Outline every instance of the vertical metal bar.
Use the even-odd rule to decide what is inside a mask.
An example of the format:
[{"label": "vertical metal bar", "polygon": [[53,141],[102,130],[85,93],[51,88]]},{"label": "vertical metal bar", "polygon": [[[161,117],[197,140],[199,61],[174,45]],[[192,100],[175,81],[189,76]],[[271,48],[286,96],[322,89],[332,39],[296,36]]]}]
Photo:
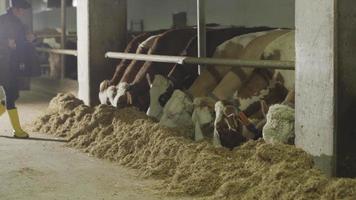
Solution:
[{"label": "vertical metal bar", "polygon": [[[67,22],[66,24],[67,19],[66,10],[66,1],[68,0],[61,0],[61,49],[65,49],[66,39],[66,28]],[[64,79],[65,77],[66,70],[65,69],[65,55],[62,55],[61,58],[61,78]]]},{"label": "vertical metal bar", "polygon": [[140,24],[141,32],[145,31],[144,30],[144,21],[142,20],[140,20]]},{"label": "vertical metal bar", "polygon": [[[198,48],[198,57],[206,57],[206,30],[205,11],[205,0],[197,0],[197,22]],[[201,72],[201,68],[204,66],[199,65],[199,75]]]}]

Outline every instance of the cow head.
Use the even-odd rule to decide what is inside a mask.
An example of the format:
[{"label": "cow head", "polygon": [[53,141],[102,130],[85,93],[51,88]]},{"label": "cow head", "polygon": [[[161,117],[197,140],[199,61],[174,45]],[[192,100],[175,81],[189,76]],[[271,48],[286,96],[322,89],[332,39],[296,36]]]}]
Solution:
[{"label": "cow head", "polygon": [[163,114],[161,118],[159,123],[164,126],[173,128],[178,127],[188,127],[193,125],[191,116],[193,111],[193,103],[189,96],[183,92],[179,90],[175,90],[170,100],[168,101],[163,110]]},{"label": "cow head", "polygon": [[169,80],[161,75],[155,75],[154,81],[152,83],[148,77],[148,81],[150,85],[150,106],[147,112],[147,115],[154,118],[158,120],[161,118],[163,110],[163,105],[160,104],[160,96],[165,93],[170,86],[170,84],[171,84]]},{"label": "cow head", "polygon": [[204,137],[203,132],[203,127],[207,127],[209,128],[210,123],[213,122],[214,116],[214,105],[215,101],[212,99],[208,97],[205,97],[201,98],[196,98],[194,101],[194,111],[192,115],[192,120],[195,126],[195,132],[194,137],[195,141],[198,141],[203,139]]},{"label": "cow head", "polygon": [[295,113],[294,106],[294,98],[295,92],[293,88],[288,94],[286,98],[282,104],[277,104],[272,106],[268,109],[268,113],[266,115],[266,123],[263,129],[263,137],[266,142],[271,143],[279,143],[294,144],[295,135],[294,130],[294,125],[295,121],[294,114]]},{"label": "cow head", "polygon": [[115,107],[119,108],[124,107],[128,105],[128,100],[127,91],[129,87],[129,84],[124,82],[123,83],[119,83],[117,87],[116,85],[116,94],[113,100],[112,105]]},{"label": "cow head", "polygon": [[235,105],[230,104],[224,101],[220,101],[215,104],[215,108],[216,116],[214,124],[215,128],[214,133],[214,146],[223,146],[232,149],[237,146],[246,141],[246,139],[243,135],[243,126],[239,118],[239,112]]},{"label": "cow head", "polygon": [[99,99],[101,104],[109,104],[109,100],[107,94],[107,90],[110,85],[109,82],[109,80],[105,80],[101,82],[99,88]]},{"label": "cow head", "polygon": [[106,90],[106,94],[108,101],[110,104],[111,105],[115,104],[114,103],[114,99],[117,93],[118,88],[115,86],[109,86]]},{"label": "cow head", "polygon": [[294,144],[294,137],[295,139],[294,130],[294,109],[286,105],[281,104],[278,104],[271,106],[267,115],[267,122],[263,129],[263,137],[266,142],[271,143],[277,143]]}]

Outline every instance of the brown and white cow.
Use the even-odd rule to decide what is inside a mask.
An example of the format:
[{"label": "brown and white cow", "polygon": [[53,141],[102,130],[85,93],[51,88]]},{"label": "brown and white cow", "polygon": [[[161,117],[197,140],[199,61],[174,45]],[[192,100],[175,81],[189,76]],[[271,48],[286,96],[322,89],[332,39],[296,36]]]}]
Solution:
[{"label": "brown and white cow", "polygon": [[[116,102],[115,98],[121,96],[125,94],[128,87],[129,87],[129,83],[131,83],[135,78],[145,63],[144,61],[133,60],[126,69],[119,83],[115,86],[110,86],[107,91],[107,95],[111,105],[116,106]],[[161,35],[155,35],[150,37],[140,44],[136,52],[136,53],[145,54],[149,52],[157,40]]]},{"label": "brown and white cow", "polygon": [[[256,69],[248,80],[244,83],[242,87],[235,95],[234,99],[240,110],[249,117],[258,120],[254,127],[245,117],[245,126],[250,128],[248,129],[227,128],[222,125],[233,127],[241,124],[229,121],[227,116],[224,112],[227,106],[222,106],[222,102],[218,102],[215,107],[216,115],[214,137],[215,144],[221,144],[226,147],[231,148],[238,145],[245,140],[250,139],[255,139],[262,136],[268,143],[288,143],[290,144],[294,142],[294,77],[294,71],[280,70],[266,70]],[[287,60],[291,61],[295,60],[294,39],[294,31],[290,31],[271,42],[266,48],[262,59]],[[229,114],[236,120],[238,115],[236,111],[234,114]],[[251,134],[251,128],[253,133]]]},{"label": "brown and white cow", "polygon": [[[145,62],[136,75],[133,81],[127,82],[126,83],[122,82],[125,86],[123,92],[118,93],[115,97],[113,106],[118,107],[122,107],[130,105],[138,107],[141,111],[147,111],[149,104],[149,91],[150,87],[146,76],[153,77],[156,75],[162,75],[166,77],[173,68],[175,64],[165,63]],[[167,55],[179,55],[184,52],[185,48],[191,39],[197,34],[195,29],[188,28],[186,29],[180,29],[170,30],[162,34],[155,42],[148,54]]]},{"label": "brown and white cow", "polygon": [[262,100],[260,103],[261,105],[261,111],[263,114],[263,119],[255,119],[251,120],[246,116],[245,111],[239,111],[237,104],[233,101],[220,101],[215,104],[215,110],[216,116],[214,124],[214,129],[213,144],[217,147],[223,146],[227,148],[232,149],[248,140],[254,140],[263,137],[266,142],[271,143],[283,143],[294,144],[294,109],[290,106],[294,101],[294,89],[288,93],[282,103],[268,106],[266,102]]},{"label": "brown and white cow", "polygon": [[[50,53],[48,54],[49,72],[49,77],[54,80],[56,80],[60,79],[61,75],[61,71],[60,62],[61,56],[58,54]],[[56,38],[45,38],[44,40],[43,38],[43,43],[48,45],[51,48],[55,49],[59,49],[61,44],[56,41]]]},{"label": "brown and white cow", "polygon": [[[117,65],[115,73],[111,80],[104,80],[100,85],[99,93],[99,97],[101,104],[110,104],[109,99],[107,92],[109,87],[118,85],[121,79],[127,68],[133,61],[125,59],[122,59],[118,65]],[[127,46],[124,52],[129,53],[136,53],[134,52],[143,53],[147,53],[148,49],[144,47],[148,45],[140,45],[143,43],[150,37],[161,33],[165,31],[161,30],[158,30],[160,31],[146,32],[141,34],[131,40]],[[112,90],[112,88],[108,90]]]},{"label": "brown and white cow", "polygon": [[[191,126],[193,122],[190,120],[190,123],[184,123],[190,119],[186,119],[182,120],[184,118],[181,116],[191,116],[193,112],[194,107],[188,106],[184,108],[184,102],[180,102],[183,98],[185,102],[189,101],[189,105],[193,105],[194,98],[200,97],[204,97],[208,96],[209,92],[213,90],[217,85],[222,78],[231,68],[230,66],[221,66],[213,67],[211,66],[204,69],[199,77],[187,91],[183,92],[179,90],[175,90],[171,97],[165,106],[164,106],[162,118],[160,120],[160,124],[165,126],[172,127],[177,127],[187,125]],[[225,42],[217,47],[213,57],[218,58],[240,58],[243,52],[245,47],[252,41],[259,36],[268,33],[266,32],[260,32],[256,33],[252,33],[235,37]],[[180,106],[174,106],[178,104],[183,104]]]},{"label": "brown and white cow", "polygon": [[[232,84],[225,85],[225,87],[221,87],[221,77],[219,82],[216,78],[216,73],[223,77],[233,68],[230,66],[217,66],[214,74],[209,69],[204,71],[195,82],[191,88],[187,92],[185,99],[191,99],[191,102],[200,102],[204,104],[208,99],[208,102],[215,102],[219,100],[224,100],[231,99],[234,92],[240,88],[242,83],[252,74],[253,69],[247,68],[242,68],[237,72],[233,71],[236,79],[232,81]],[[271,31],[267,31],[243,35],[226,42],[217,48],[216,57],[224,58],[247,59],[257,60],[261,58],[266,47],[269,43],[287,32],[287,30],[275,30]],[[164,113],[160,121],[161,124],[172,127],[174,124],[174,127],[185,126],[178,119],[180,114],[172,114],[175,113],[182,113],[184,109],[177,111],[177,108],[166,108],[168,104],[164,107]],[[194,110],[193,121],[195,127],[203,126],[201,118],[206,118],[206,109],[203,109],[201,105],[194,104],[197,109]],[[196,128],[195,133],[195,139],[198,140],[203,138],[202,131]],[[174,92],[170,101],[176,101]],[[224,90],[228,87],[230,87],[227,92],[219,90]],[[193,113],[193,110],[183,112]],[[213,113],[214,106],[209,106],[212,107],[211,112]],[[221,88],[218,90],[214,89],[216,88]],[[170,113],[173,109],[174,113]],[[231,93],[229,91],[233,88]],[[213,91],[216,93],[211,93]],[[215,74],[215,76],[211,75]]]},{"label": "brown and white cow", "polygon": [[[147,115],[160,120],[163,108],[170,98],[175,90],[185,90],[189,89],[197,77],[198,75],[198,65],[190,65],[186,64],[182,65],[176,64],[172,70],[169,74],[167,78],[162,76],[156,76],[151,86],[150,93],[150,107],[147,113]],[[262,27],[255,27],[251,28],[239,27],[231,27],[229,28],[220,28],[214,29],[210,28],[207,32],[206,39],[207,37],[207,56],[212,57],[217,47],[226,41],[234,37],[248,33],[269,30],[274,28]],[[186,48],[185,53],[181,55],[196,57],[198,52],[197,47],[197,39],[195,36],[190,42]],[[214,72],[214,68],[208,68],[212,74],[217,74]]]}]

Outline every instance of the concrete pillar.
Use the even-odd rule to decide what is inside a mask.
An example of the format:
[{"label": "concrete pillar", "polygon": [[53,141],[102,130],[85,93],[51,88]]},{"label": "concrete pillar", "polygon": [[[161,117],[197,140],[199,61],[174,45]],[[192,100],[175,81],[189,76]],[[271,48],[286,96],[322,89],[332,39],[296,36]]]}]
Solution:
[{"label": "concrete pillar", "polygon": [[7,5],[8,2],[6,1],[0,1],[0,15],[6,13]]},{"label": "concrete pillar", "polygon": [[126,21],[126,8],[127,4],[126,0],[79,0],[77,7],[77,23],[78,45],[78,74],[79,90],[78,92],[79,98],[89,105],[94,105],[99,103],[98,96],[98,91],[100,82],[105,79],[111,78],[115,70],[115,64],[111,61],[104,58],[104,54],[108,51],[121,51],[124,49],[126,42],[126,32],[127,28]]},{"label": "concrete pillar", "polygon": [[334,175],[343,176],[356,176],[356,170],[355,165],[356,161],[356,130],[355,124],[356,98],[356,56],[354,55],[356,51],[356,33],[356,1],[352,0],[298,0],[296,3],[296,145],[302,148],[313,155],[317,166],[330,176]]}]

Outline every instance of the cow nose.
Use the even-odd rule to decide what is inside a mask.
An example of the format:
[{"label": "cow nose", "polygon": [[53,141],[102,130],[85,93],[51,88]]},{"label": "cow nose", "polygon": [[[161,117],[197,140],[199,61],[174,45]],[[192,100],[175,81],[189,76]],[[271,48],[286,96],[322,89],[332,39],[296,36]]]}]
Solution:
[{"label": "cow nose", "polygon": [[162,107],[164,107],[168,101],[169,100],[167,95],[164,94],[159,97],[159,102]]}]

